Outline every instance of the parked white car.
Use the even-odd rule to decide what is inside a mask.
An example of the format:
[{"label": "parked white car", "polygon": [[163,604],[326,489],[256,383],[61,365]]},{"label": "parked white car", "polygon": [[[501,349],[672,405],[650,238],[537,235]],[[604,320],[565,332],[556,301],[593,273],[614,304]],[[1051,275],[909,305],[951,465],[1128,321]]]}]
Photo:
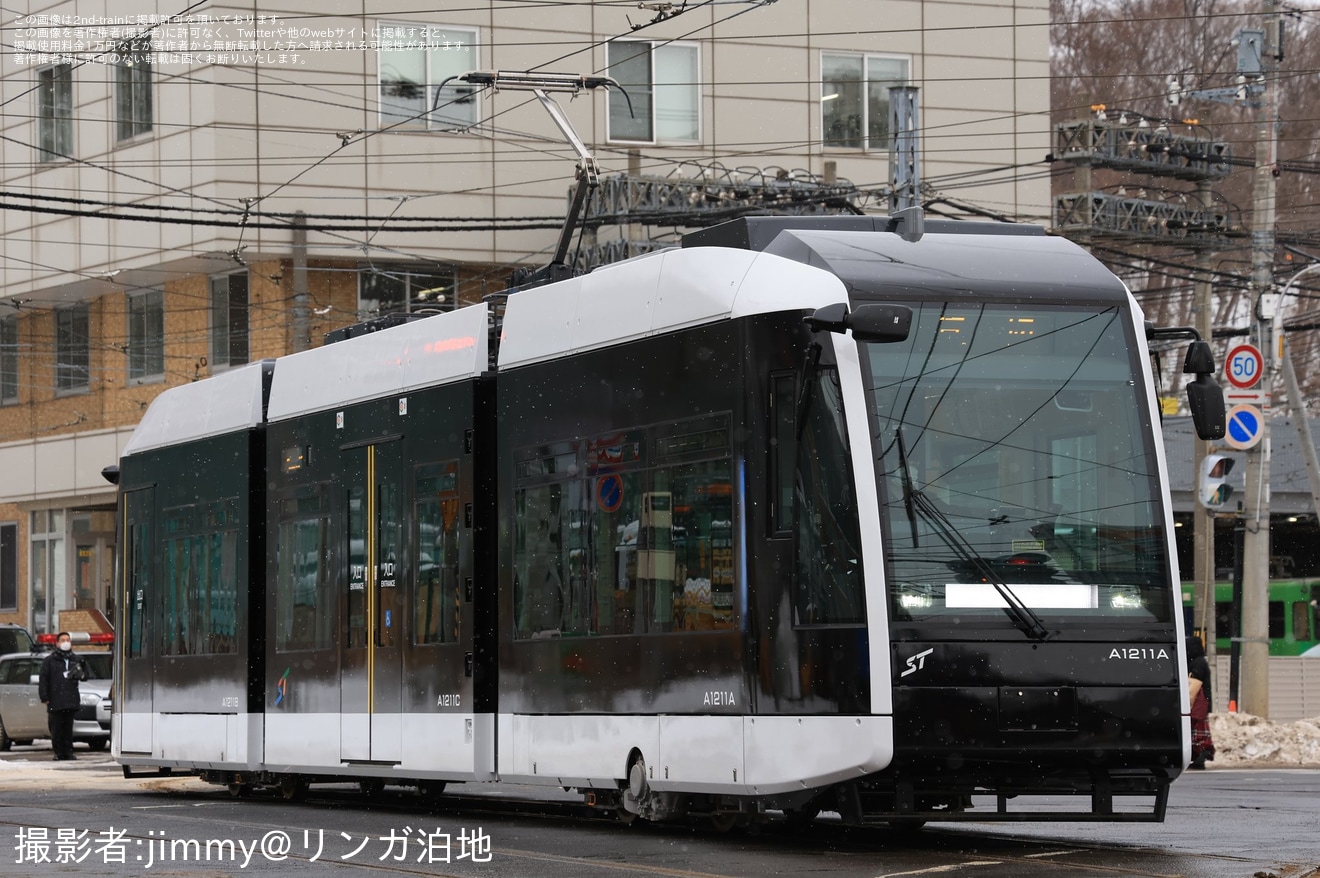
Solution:
[{"label": "parked white car", "polygon": [[[0,656],[0,751],[8,751],[13,744],[26,745],[38,738],[49,738],[47,712],[38,695],[40,665],[48,653],[26,652]],[[78,652],[79,657],[85,659],[90,676],[88,680],[80,683],[81,707],[75,715],[73,741],[86,743],[91,750],[101,750],[108,744],[111,726],[112,703],[110,693],[112,670],[112,654],[108,652]]]}]

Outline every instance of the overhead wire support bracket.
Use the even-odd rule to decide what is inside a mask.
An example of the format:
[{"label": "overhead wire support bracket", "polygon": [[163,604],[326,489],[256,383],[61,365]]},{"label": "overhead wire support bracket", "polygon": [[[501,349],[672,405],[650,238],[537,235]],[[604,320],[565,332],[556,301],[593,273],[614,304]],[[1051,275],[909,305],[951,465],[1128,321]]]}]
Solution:
[{"label": "overhead wire support bracket", "polygon": [[585,90],[616,88],[623,94],[632,115],[631,101],[618,82],[611,77],[496,70],[492,71],[473,71],[454,78],[469,84],[503,90],[531,91],[544,107],[578,156],[576,176],[577,186],[551,263],[523,281],[522,285],[545,283],[571,274],[567,260],[573,232],[584,210],[588,194],[599,185],[600,169],[598,162],[578,136],[558,103],[551,97],[551,93],[567,93],[574,96]]}]

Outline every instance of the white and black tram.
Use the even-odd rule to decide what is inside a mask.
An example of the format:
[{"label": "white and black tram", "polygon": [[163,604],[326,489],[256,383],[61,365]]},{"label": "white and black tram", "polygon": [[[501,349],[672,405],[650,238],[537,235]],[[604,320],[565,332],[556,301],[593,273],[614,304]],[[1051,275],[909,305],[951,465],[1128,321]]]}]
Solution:
[{"label": "white and black tram", "polygon": [[920,235],[885,217],[748,218],[688,236],[679,247],[473,306],[385,328],[352,328],[331,344],[165,391],[148,410],[119,462],[121,551],[113,754],[126,770],[193,771],[236,792],[273,785],[291,796],[315,782],[408,785],[433,794],[451,783],[511,782],[571,787],[624,817],[750,819],[775,809],[800,817],[830,809],[849,821],[985,819],[1157,820],[1190,753],[1176,562],[1145,324],[1127,288],[1082,249],[1033,227],[929,221]]}]

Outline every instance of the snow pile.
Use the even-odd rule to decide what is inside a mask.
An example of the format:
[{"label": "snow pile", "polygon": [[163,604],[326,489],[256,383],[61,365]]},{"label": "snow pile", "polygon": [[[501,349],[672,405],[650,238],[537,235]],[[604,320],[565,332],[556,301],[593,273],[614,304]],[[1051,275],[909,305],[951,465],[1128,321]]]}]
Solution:
[{"label": "snow pile", "polygon": [[1223,767],[1250,765],[1254,767],[1283,766],[1320,766],[1320,716],[1287,723],[1276,723],[1260,717],[1242,713],[1216,714],[1210,716],[1211,733],[1216,749],[1216,757],[1212,765]]}]

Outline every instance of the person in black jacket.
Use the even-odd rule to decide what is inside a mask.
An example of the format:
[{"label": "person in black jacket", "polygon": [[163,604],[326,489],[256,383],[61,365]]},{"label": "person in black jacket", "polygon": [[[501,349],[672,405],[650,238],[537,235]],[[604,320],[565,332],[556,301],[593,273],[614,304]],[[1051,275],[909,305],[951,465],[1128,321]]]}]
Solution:
[{"label": "person in black jacket", "polygon": [[77,759],[72,750],[74,717],[80,706],[79,681],[89,678],[85,662],[72,652],[71,636],[66,632],[60,632],[57,636],[57,650],[46,657],[41,666],[39,676],[39,698],[48,709],[48,720],[55,760],[72,760]]}]

